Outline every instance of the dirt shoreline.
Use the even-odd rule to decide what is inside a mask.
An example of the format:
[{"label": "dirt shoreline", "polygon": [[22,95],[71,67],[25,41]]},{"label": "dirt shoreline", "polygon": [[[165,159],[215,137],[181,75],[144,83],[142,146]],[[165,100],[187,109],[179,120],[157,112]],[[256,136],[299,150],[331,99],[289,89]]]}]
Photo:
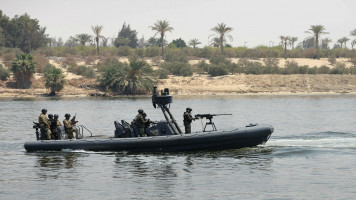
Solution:
[{"label": "dirt shoreline", "polygon": [[[157,85],[159,90],[166,88],[170,89],[171,94],[178,96],[213,96],[217,95],[222,96],[253,95],[328,95],[351,94],[356,94],[356,75],[332,75],[328,74],[308,75],[244,75],[244,74],[215,77],[200,74],[196,74],[191,77],[171,76],[167,79],[159,79]],[[83,79],[77,79],[69,80],[67,84],[62,91],[58,93],[58,97],[77,97],[100,96],[106,96],[125,97],[125,95],[113,95],[99,90],[95,87],[96,83],[94,79]],[[48,97],[49,91],[44,88],[43,79],[36,79],[30,89],[16,89],[6,87],[6,82],[0,82],[0,97]],[[140,95],[144,97],[149,95]]]}]

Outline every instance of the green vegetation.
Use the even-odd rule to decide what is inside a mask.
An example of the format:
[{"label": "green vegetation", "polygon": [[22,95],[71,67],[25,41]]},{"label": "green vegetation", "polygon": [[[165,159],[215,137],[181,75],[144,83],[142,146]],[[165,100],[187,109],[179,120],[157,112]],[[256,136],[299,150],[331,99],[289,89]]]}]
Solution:
[{"label": "green vegetation", "polygon": [[36,19],[31,19],[28,14],[24,14],[20,16],[16,15],[11,19],[7,16],[0,10],[0,46],[11,48],[19,48],[24,52],[28,53],[35,49],[46,46],[49,41],[48,35],[45,33],[47,28],[39,26],[39,21]]},{"label": "green vegetation", "polygon": [[0,64],[0,80],[5,81],[10,77],[9,72],[9,71],[4,68],[3,65]]},{"label": "green vegetation", "polygon": [[137,33],[135,30],[131,30],[131,28],[129,24],[127,25],[124,23],[121,30],[119,31],[118,36],[114,41],[114,45],[117,47],[126,46],[128,46],[132,48],[136,48],[138,45]]},{"label": "green vegetation", "polygon": [[164,39],[165,34],[167,31],[170,32],[174,30],[171,26],[170,28],[169,22],[165,20],[159,20],[152,26],[149,27],[154,31],[156,31],[156,34],[159,33],[161,37],[160,41],[163,43],[161,43],[162,53],[162,59],[165,60],[165,55],[164,48],[165,44]]},{"label": "green vegetation", "polygon": [[[94,36],[84,33],[72,36],[65,42],[60,38],[50,38],[45,32],[45,28],[40,27],[37,19],[32,19],[26,14],[10,19],[0,11],[0,58],[6,69],[0,65],[0,80],[9,80],[10,74],[6,68],[11,69],[18,88],[29,88],[31,84],[31,78],[34,72],[43,73],[48,80],[46,87],[51,89],[52,95],[64,88],[61,80],[63,72],[48,63],[50,58],[55,59],[65,70],[90,79],[97,79],[98,83],[104,88],[119,94],[143,94],[149,91],[156,78],[165,79],[170,75],[185,76],[191,76],[195,73],[206,74],[213,76],[221,76],[231,74],[281,74],[285,75],[292,74],[356,74],[356,50],[352,48],[356,45],[356,38],[341,37],[332,47],[330,38],[320,38],[326,33],[326,28],[322,25],[313,25],[305,32],[312,34],[297,44],[298,37],[280,36],[281,43],[276,46],[269,44],[269,46],[261,45],[253,48],[241,47],[235,47],[226,43],[227,39],[232,40],[230,33],[234,30],[223,23],[219,23],[210,30],[214,32],[208,46],[198,48],[201,43],[197,38],[189,40],[188,45],[181,37],[168,43],[165,39],[166,33],[174,31],[167,20],[158,20],[154,25],[148,27],[156,33],[146,41],[143,36],[139,41],[136,30],[132,29],[129,24],[124,23],[118,33],[116,38],[109,40],[102,35],[103,26],[91,26]],[[319,59],[320,57],[327,58],[332,68],[325,66],[318,67],[300,66],[294,61],[287,60],[284,67],[279,67],[279,58],[308,58]],[[353,67],[346,67],[345,63],[337,62],[340,57],[348,58],[348,62],[352,63]],[[129,63],[118,62],[119,57],[126,57],[131,58]],[[143,60],[148,58],[156,70],[154,70]],[[188,60],[203,60],[192,66]],[[356,37],[356,28],[349,33],[351,37]],[[239,58],[237,63],[231,62],[231,58]],[[85,64],[76,64],[84,60]]]},{"label": "green vegetation", "polygon": [[197,45],[201,44],[201,42],[199,42],[199,40],[195,38],[195,39],[190,40],[188,43],[189,46],[191,46],[195,49]]},{"label": "green vegetation", "polygon": [[328,32],[325,32],[325,27],[322,25],[312,25],[309,30],[310,31],[305,31],[308,33],[313,34],[313,36],[315,40],[316,47],[317,53],[317,59],[320,59],[319,50],[319,40],[321,35],[324,34],[328,34]]},{"label": "green vegetation", "polygon": [[16,54],[16,59],[12,62],[12,66],[11,71],[13,72],[15,80],[16,80],[18,89],[19,88],[26,89],[30,88],[31,84],[31,78],[33,75],[35,68],[35,63],[33,57],[29,54]]},{"label": "green vegetation", "polygon": [[225,26],[227,25],[223,23],[219,23],[219,24],[211,29],[213,31],[217,34],[219,35],[219,37],[217,41],[217,42],[221,43],[219,45],[221,49],[221,52],[224,56],[224,47],[225,37],[228,37],[232,42],[232,36],[228,34],[230,32],[234,29],[230,27]]},{"label": "green vegetation", "polygon": [[51,96],[55,96],[57,91],[58,92],[61,91],[66,83],[65,79],[65,75],[63,73],[62,69],[56,67],[52,65],[47,65],[44,74],[44,78],[45,86],[46,88],[51,90],[50,95]]},{"label": "green vegetation", "polygon": [[100,54],[99,51],[99,43],[100,39],[104,40],[105,38],[105,37],[101,35],[101,31],[103,30],[103,26],[100,26],[96,25],[98,26],[93,27],[95,26],[91,26],[92,31],[93,31],[95,36],[94,36],[96,44],[97,52],[97,53],[98,58]]},{"label": "green vegetation", "polygon": [[148,66],[146,62],[139,60],[135,59],[131,59],[129,63],[122,63],[117,61],[111,62],[101,67],[101,73],[98,79],[101,86],[106,88],[107,91],[110,90],[117,93],[126,95],[143,94],[148,92],[152,89],[154,82],[149,76],[152,72],[152,69]]}]

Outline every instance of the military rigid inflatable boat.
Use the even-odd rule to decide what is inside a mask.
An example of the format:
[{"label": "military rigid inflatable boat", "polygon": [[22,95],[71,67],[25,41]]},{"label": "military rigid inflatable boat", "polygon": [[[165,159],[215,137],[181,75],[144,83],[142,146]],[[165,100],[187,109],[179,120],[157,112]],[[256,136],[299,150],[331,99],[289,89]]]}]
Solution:
[{"label": "military rigid inflatable boat", "polygon": [[[123,120],[119,124],[118,120],[114,122],[115,128],[115,133],[113,137],[103,136],[93,136],[89,130],[90,136],[84,136],[85,126],[78,126],[76,139],[72,140],[68,140],[63,127],[58,127],[59,138],[56,140],[42,140],[41,135],[36,128],[37,141],[26,142],[24,146],[27,151],[51,151],[74,150],[97,151],[108,151],[147,152],[170,152],[191,151],[218,150],[235,149],[255,146],[266,143],[275,129],[270,125],[250,124],[244,127],[237,128],[229,131],[217,131],[212,119],[216,114],[202,114],[195,117],[206,118],[207,122],[204,127],[203,131],[189,134],[183,134],[173,116],[169,110],[169,105],[173,102],[173,98],[169,93],[168,88],[159,93],[156,88],[153,89],[152,102],[155,108],[160,107],[166,120],[151,123],[146,129],[147,137],[139,137],[138,130],[134,122],[129,123]],[[207,127],[211,126],[212,130],[206,131]]]}]

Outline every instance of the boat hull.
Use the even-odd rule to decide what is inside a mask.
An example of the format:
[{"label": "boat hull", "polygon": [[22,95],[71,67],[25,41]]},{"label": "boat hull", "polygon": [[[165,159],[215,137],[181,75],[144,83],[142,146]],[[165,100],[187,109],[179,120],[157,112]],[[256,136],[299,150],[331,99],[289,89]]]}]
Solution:
[{"label": "boat hull", "polygon": [[224,131],[204,132],[180,135],[161,136],[149,137],[127,138],[108,138],[104,139],[94,138],[74,140],[47,140],[28,142],[24,143],[24,148],[28,151],[51,151],[74,150],[97,151],[112,151],[117,152],[121,151],[136,152],[171,152],[190,151],[213,150],[218,150],[235,149],[247,147],[251,147],[263,144],[268,140],[274,129],[269,125],[259,125],[255,126],[245,127],[230,131]]}]

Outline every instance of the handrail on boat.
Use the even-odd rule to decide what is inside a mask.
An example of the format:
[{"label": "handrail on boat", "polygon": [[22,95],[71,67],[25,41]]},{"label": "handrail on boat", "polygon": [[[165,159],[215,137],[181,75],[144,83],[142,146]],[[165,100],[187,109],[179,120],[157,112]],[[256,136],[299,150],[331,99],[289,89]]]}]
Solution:
[{"label": "handrail on boat", "polygon": [[90,133],[90,137],[94,136],[93,135],[91,131],[83,125],[79,125],[75,126],[79,129],[79,133],[82,133],[80,134],[84,136],[84,135],[83,132],[84,134],[84,129],[88,131]]}]

